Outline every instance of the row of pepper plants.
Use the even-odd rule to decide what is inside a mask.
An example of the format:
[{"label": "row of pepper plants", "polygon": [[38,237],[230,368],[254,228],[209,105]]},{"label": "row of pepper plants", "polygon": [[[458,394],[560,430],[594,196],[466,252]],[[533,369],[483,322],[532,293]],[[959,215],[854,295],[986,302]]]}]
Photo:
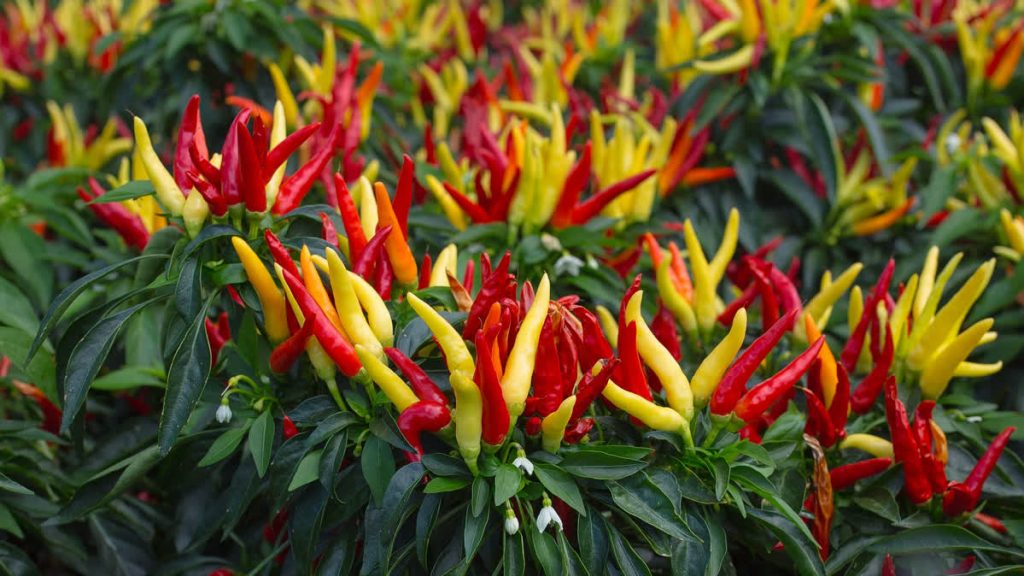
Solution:
[{"label": "row of pepper plants", "polygon": [[0,50],[0,574],[158,574],[1010,574],[1024,568],[1024,465],[1019,456],[1024,278],[1014,270],[1024,251],[1024,128],[1018,111],[1024,6],[1012,0],[724,0],[632,2],[418,2],[21,0],[3,5]]}]

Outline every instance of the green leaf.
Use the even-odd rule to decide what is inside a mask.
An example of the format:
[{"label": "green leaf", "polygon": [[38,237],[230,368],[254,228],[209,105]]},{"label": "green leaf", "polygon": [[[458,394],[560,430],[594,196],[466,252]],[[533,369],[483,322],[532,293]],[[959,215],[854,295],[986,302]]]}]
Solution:
[{"label": "green leaf", "polygon": [[544,463],[535,463],[534,473],[547,490],[570,506],[582,516],[587,515],[582,496],[576,484],[568,473],[556,466]]},{"label": "green leaf", "polygon": [[495,476],[495,483],[493,497],[494,505],[499,506],[514,496],[519,490],[522,480],[522,476],[518,468],[506,463],[502,463],[499,467]]},{"label": "green leaf", "polygon": [[31,560],[20,547],[0,540],[0,572],[6,576],[37,576],[40,574],[38,570]]},{"label": "green leaf", "polygon": [[[142,387],[156,387],[161,388],[165,386],[163,380],[154,374],[154,370],[135,366],[127,366],[118,370],[112,371],[97,378],[93,382],[91,388],[106,391],[116,391],[131,390]],[[130,331],[126,336],[126,340],[131,338]]]},{"label": "green leaf", "polygon": [[54,299],[41,322],[39,330],[29,350],[26,361],[30,360],[65,312],[78,296],[88,288],[94,282],[120,269],[137,262],[157,258],[166,259],[167,255],[154,254],[140,256],[116,263],[91,273],[73,282]]},{"label": "green leaf", "polygon": [[421,461],[429,472],[437,476],[463,476],[472,478],[471,474],[463,461],[447,454],[434,453],[424,455]]},{"label": "green leaf", "polygon": [[98,204],[113,203],[148,196],[154,194],[155,190],[152,182],[145,180],[134,180],[123,185],[113,189],[98,197],[86,203],[89,204]]},{"label": "green leaf", "polygon": [[629,542],[611,523],[605,521],[606,528],[609,533],[610,547],[617,565],[624,576],[651,576],[651,573],[646,564]]},{"label": "green leaf", "polygon": [[837,160],[840,156],[838,149],[838,138],[828,108],[818,95],[811,93],[803,94],[809,105],[809,109],[802,107],[798,109],[798,113],[801,117],[801,125],[809,139],[810,154],[823,177],[829,197],[834,199],[838,183],[837,167]]},{"label": "green leaf", "polygon": [[199,264],[198,258],[191,257],[184,260],[178,278],[175,288],[175,302],[178,313],[184,318],[194,318],[200,310],[202,295],[201,284],[202,268]]},{"label": "green leaf", "polygon": [[522,530],[513,535],[505,535],[502,562],[503,573],[507,576],[524,576],[526,572],[525,551]]},{"label": "green leaf", "polygon": [[204,387],[211,368],[211,353],[205,326],[206,311],[217,294],[213,293],[197,313],[176,347],[167,375],[167,387],[165,393],[158,434],[158,440],[162,455],[169,452],[180,432],[185,425]]},{"label": "green leaf", "polygon": [[0,323],[22,330],[31,335],[37,331],[39,323],[38,319],[31,303],[17,287],[0,276],[0,302],[4,302],[0,309]]},{"label": "green leaf", "polygon": [[20,539],[24,537],[24,534],[17,522],[15,517],[7,506],[0,502],[0,530],[8,532],[16,537]]},{"label": "green leaf", "polygon": [[256,467],[258,477],[262,478],[266,472],[270,462],[275,432],[275,424],[270,410],[266,410],[257,417],[250,428],[248,436],[248,446]]},{"label": "green leaf", "polygon": [[208,242],[219,238],[235,236],[240,236],[239,231],[230,226],[222,225],[205,226],[202,230],[195,238],[188,243],[182,251],[181,258],[186,259],[190,258],[199,248]]},{"label": "green leaf", "polygon": [[930,553],[936,550],[965,550],[988,551],[1020,557],[1024,557],[1022,550],[998,546],[981,538],[962,527],[953,525],[931,525],[918,528],[911,528],[877,540],[867,550],[879,553],[888,553],[894,555],[905,555],[923,553]]},{"label": "green leaf", "polygon": [[644,461],[595,450],[581,450],[574,452],[570,452],[565,455],[561,463],[561,467],[572,475],[585,478],[599,480],[618,480],[629,476],[645,468],[648,464]]},{"label": "green leaf", "polygon": [[63,403],[63,414],[61,424],[61,432],[66,433],[85,402],[88,389],[107,357],[121,328],[132,315],[155,300],[148,300],[106,317],[87,332],[83,339],[75,345],[68,360],[68,366],[63,385],[64,394]]},{"label": "green leaf", "polygon": [[481,514],[477,515],[472,513],[471,509],[467,508],[465,515],[465,528],[463,532],[463,548],[466,559],[475,557],[478,549],[483,541],[491,515],[491,506],[485,506]]},{"label": "green leaf", "polygon": [[316,450],[306,454],[300,462],[289,484],[288,491],[291,492],[317,480],[319,476],[321,457],[321,450]]},{"label": "green leaf", "polygon": [[537,530],[535,525],[531,524],[525,528],[530,540],[530,550],[534,557],[540,565],[543,572],[546,576],[564,576],[561,559],[561,555],[556,542],[551,536],[545,533],[541,533]]},{"label": "green leaf", "polygon": [[344,432],[335,435],[327,442],[323,450],[320,463],[319,478],[322,485],[327,489],[331,489],[336,475],[344,459],[347,450],[348,440],[348,433]]},{"label": "green leaf", "polygon": [[383,500],[387,488],[395,471],[395,464],[391,450],[387,442],[375,435],[370,435],[364,445],[360,461],[364,477],[371,491],[375,502],[379,505]]},{"label": "green leaf", "polygon": [[[747,508],[748,516],[768,528],[784,545],[785,552],[793,562],[793,566],[798,573],[803,576],[825,576],[825,571],[819,556],[817,547],[806,533],[806,528],[801,530],[788,518],[783,516],[776,512],[757,508]],[[803,522],[798,520],[799,527],[803,528]]]},{"label": "green leaf", "polygon": [[770,172],[767,177],[798,209],[806,215],[811,224],[819,227],[824,218],[826,208],[823,202],[804,181],[791,171],[787,169],[781,169]]},{"label": "green leaf", "polygon": [[600,574],[604,573],[609,551],[609,545],[608,536],[605,530],[604,521],[599,512],[590,507],[588,515],[579,515],[577,525],[577,536],[581,558],[588,571],[592,574]]},{"label": "green leaf", "polygon": [[417,514],[416,523],[416,554],[421,567],[428,568],[428,552],[431,536],[434,532],[434,528],[443,499],[441,496],[428,494],[422,500]]},{"label": "green leaf", "polygon": [[0,473],[0,490],[11,492],[17,494],[29,495],[33,494],[33,491],[18,483],[2,473]]},{"label": "green leaf", "polygon": [[424,488],[424,494],[430,494],[445,493],[460,490],[471,484],[471,479],[464,477],[435,477]]},{"label": "green leaf", "polygon": [[490,488],[490,484],[481,476],[477,476],[473,482],[471,493],[471,503],[470,507],[472,516],[477,517],[484,513],[485,509],[489,508],[489,503],[491,495]]},{"label": "green leaf", "polygon": [[47,247],[41,238],[27,227],[13,223],[0,226],[0,254],[16,277],[28,291],[28,295],[41,308],[51,301],[53,285],[53,272],[49,265],[42,261],[42,256],[47,253]]},{"label": "green leaf", "polygon": [[864,105],[862,101],[849,92],[839,91],[860,121],[867,135],[876,162],[880,168],[883,176],[887,178],[891,177],[893,170],[890,159],[890,155],[884,134],[874,113]]},{"label": "green leaf", "polygon": [[151,446],[124,459],[95,476],[77,490],[70,502],[49,523],[60,524],[79,519],[110,502],[140,479],[161,459],[157,446]]},{"label": "green leaf", "polygon": [[608,488],[615,503],[622,511],[679,540],[696,540],[697,538],[679,515],[675,512],[673,500],[645,474],[638,474],[627,479],[609,483]]},{"label": "green leaf", "polygon": [[236,427],[230,428],[221,434],[213,443],[196,466],[200,468],[214,464],[228,457],[237,449],[249,428],[251,421],[246,421],[244,425]]}]

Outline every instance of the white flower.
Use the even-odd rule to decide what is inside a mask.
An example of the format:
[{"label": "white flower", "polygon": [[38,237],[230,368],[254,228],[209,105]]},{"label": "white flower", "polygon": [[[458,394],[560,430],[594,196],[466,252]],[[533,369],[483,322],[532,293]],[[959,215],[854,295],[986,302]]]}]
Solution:
[{"label": "white flower", "polygon": [[558,276],[566,275],[573,276],[577,276],[584,264],[582,260],[570,254],[564,254],[555,262],[554,267],[555,275]]},{"label": "white flower", "polygon": [[947,137],[944,143],[946,147],[947,153],[954,154],[961,146],[961,140],[960,136],[956,133],[950,133]]},{"label": "white flower", "polygon": [[227,403],[222,403],[218,408],[215,416],[218,423],[227,423],[231,421],[232,415],[232,411]]},{"label": "white flower", "polygon": [[552,506],[551,500],[545,491],[542,503],[543,506],[538,515],[536,521],[537,527],[540,532],[544,532],[550,523],[556,525],[560,532],[563,528],[563,524],[561,519]]},{"label": "white flower", "polygon": [[519,530],[519,522],[512,508],[507,506],[506,513],[506,518],[504,524],[504,529],[508,535],[515,535]]},{"label": "white flower", "polygon": [[513,462],[514,466],[519,469],[528,476],[533,475],[534,467],[531,461],[527,458],[524,450],[517,443],[517,456]]},{"label": "white flower", "polygon": [[545,233],[540,236],[540,242],[547,250],[552,251],[562,251],[562,246],[560,242],[556,237],[546,233]]},{"label": "white flower", "polygon": [[981,416],[970,416],[966,417],[966,422],[971,423],[978,423],[983,421],[983,417]]}]

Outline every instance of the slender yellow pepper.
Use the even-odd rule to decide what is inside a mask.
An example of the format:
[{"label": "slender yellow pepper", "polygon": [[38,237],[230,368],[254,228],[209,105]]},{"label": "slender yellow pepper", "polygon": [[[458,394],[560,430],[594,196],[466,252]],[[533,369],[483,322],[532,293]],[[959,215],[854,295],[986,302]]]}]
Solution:
[{"label": "slender yellow pepper", "polygon": [[876,457],[883,457],[892,458],[894,453],[892,443],[885,439],[874,435],[861,433],[855,433],[849,435],[840,442],[840,449],[857,449],[863,451]]},{"label": "slender yellow pepper", "polygon": [[743,344],[746,335],[747,319],[746,309],[740,308],[735,315],[729,332],[699,365],[691,380],[691,388],[695,405],[699,407],[706,405],[710,397],[718,385],[724,373]]},{"label": "slender yellow pepper", "polygon": [[172,176],[160,160],[153,148],[147,127],[140,117],[134,117],[134,134],[139,158],[150,180],[153,184],[157,197],[165,209],[173,216],[181,216],[185,202],[185,197]]},{"label": "slender yellow pepper", "polygon": [[375,353],[361,344],[355,344],[355,351],[360,361],[370,377],[381,389],[400,412],[404,410],[411,405],[419,401],[419,399],[401,377],[379,359]]},{"label": "slender yellow pepper", "polygon": [[363,315],[350,275],[339,255],[333,249],[326,249],[326,255],[334,300],[342,327],[351,340],[353,344],[360,344],[380,359],[383,355],[383,348]]},{"label": "slender yellow pepper", "polygon": [[994,323],[993,319],[989,318],[977,322],[940,349],[932,354],[921,372],[920,383],[922,394],[926,399],[936,399],[941,396],[958,367],[972,352],[985,333]]},{"label": "slender yellow pepper", "polygon": [[[991,259],[976,270],[961,288],[925,326],[920,336],[908,357],[908,362],[911,367],[918,370],[924,368],[924,360],[951,339],[958,331],[970,308],[982,294],[994,271],[995,260]],[[919,320],[925,322],[925,317]]]},{"label": "slender yellow pepper", "polygon": [[[283,141],[287,136],[286,124],[294,124],[286,121],[287,114],[286,109],[286,105],[279,99],[275,104],[273,111],[273,122],[270,135],[270,148],[275,147]],[[266,184],[265,190],[268,207],[273,207],[280,189],[280,185],[284,178],[287,163],[283,163],[273,174]]]},{"label": "slender yellow pepper", "polygon": [[666,307],[680,324],[687,334],[692,335],[697,332],[697,320],[692,306],[676,289],[671,280],[669,259],[665,258],[657,268],[656,277],[658,291]]},{"label": "slender yellow pepper", "polygon": [[530,387],[535,364],[541,330],[548,313],[550,298],[550,281],[545,273],[537,289],[533,302],[523,320],[507,360],[505,370],[501,380],[501,386],[510,415],[513,421],[523,412]]},{"label": "slender yellow pepper", "polygon": [[637,330],[637,345],[638,351],[645,364],[656,374],[664,389],[669,406],[681,414],[687,422],[692,420],[694,412],[694,400],[688,379],[677,361],[653,333],[641,315],[641,309],[643,290],[635,292],[627,304],[625,317],[627,322],[635,322]]},{"label": "slender yellow pepper", "polygon": [[475,362],[460,334],[434,309],[414,294],[407,294],[407,300],[412,308],[425,323],[443,350],[449,370],[453,375],[457,373],[471,379],[475,371]]},{"label": "slender yellow pepper", "polygon": [[449,273],[454,276],[457,272],[457,267],[458,253],[456,244],[449,244],[440,252],[430,271],[429,286],[434,287],[438,286],[445,287],[449,287],[448,275]]},{"label": "slender yellow pepper", "polygon": [[241,237],[236,236],[232,238],[233,246],[245,270],[246,274],[258,297],[263,313],[265,331],[272,342],[279,342],[284,340],[289,336],[284,297],[263,263],[252,249]]},{"label": "slender yellow pepper", "polygon": [[[816,321],[823,316],[828,309],[833,306],[852,285],[863,268],[862,264],[858,262],[850,266],[838,277],[817,293],[807,304],[804,308],[804,312],[810,315]],[[808,336],[807,340],[813,343],[814,339]],[[818,326],[820,330],[825,326]]]},{"label": "slender yellow pepper", "polygon": [[638,419],[646,426],[652,429],[670,432],[679,433],[681,429],[689,427],[686,421],[678,412],[670,408],[659,406],[634,393],[620,387],[610,380],[602,392],[602,394],[608,401],[631,416]]},{"label": "slender yellow pepper", "polygon": [[470,377],[460,372],[452,372],[450,382],[455,395],[455,434],[460,453],[473,475],[478,475],[478,468],[477,461],[481,448],[483,407],[481,393],[477,385],[472,381]]},{"label": "slender yellow pepper", "polygon": [[618,341],[618,325],[615,316],[605,307],[601,305],[596,305],[596,312],[606,339],[613,344]]},{"label": "slender yellow pepper", "polygon": [[690,220],[684,222],[684,237],[690,260],[695,292],[693,306],[698,326],[703,335],[710,333],[717,319],[715,304],[715,287],[708,262]]},{"label": "slender yellow pepper", "polygon": [[349,275],[353,289],[362,307],[366,312],[367,321],[374,334],[383,347],[389,347],[393,344],[394,336],[392,319],[385,302],[374,288],[362,278],[350,270]]},{"label": "slender yellow pepper", "polygon": [[732,208],[730,212],[720,245],[709,265],[710,276],[714,287],[718,285],[725,273],[727,266],[732,259],[737,245],[740,222],[740,216],[737,208]]},{"label": "slender yellow pepper", "polygon": [[566,426],[570,418],[576,402],[576,396],[572,395],[563,400],[558,409],[546,416],[542,422],[542,445],[544,450],[551,453],[557,453],[563,438]]},{"label": "slender yellow pepper", "polygon": [[[312,260],[308,247],[304,245],[300,254],[300,265],[304,284],[312,297],[323,312],[325,316],[337,329],[342,330],[341,321],[319,274]],[[347,335],[351,342],[352,335]]]}]

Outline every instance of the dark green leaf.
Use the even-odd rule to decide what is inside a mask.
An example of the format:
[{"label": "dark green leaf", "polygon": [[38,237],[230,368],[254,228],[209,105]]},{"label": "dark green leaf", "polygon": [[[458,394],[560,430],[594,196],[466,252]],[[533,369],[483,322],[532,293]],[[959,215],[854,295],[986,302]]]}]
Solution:
[{"label": "dark green leaf", "polygon": [[373,495],[374,500],[379,504],[382,502],[388,485],[395,472],[395,464],[391,450],[387,442],[375,435],[370,435],[364,445],[360,460],[364,477]]},{"label": "dark green leaf", "polygon": [[557,466],[543,463],[536,463],[534,469],[536,476],[547,490],[567,504],[581,515],[586,516],[586,510],[579,489],[570,475]]},{"label": "dark green leaf", "polygon": [[[786,553],[793,561],[793,566],[796,571],[803,576],[825,576],[825,571],[819,556],[817,547],[805,533],[806,529],[801,530],[794,524],[792,520],[776,512],[757,508],[747,508],[748,516],[766,527],[784,544]],[[799,527],[803,528],[803,520],[797,520]]]},{"label": "dark green leaf", "polygon": [[259,477],[262,478],[266,472],[270,462],[276,427],[270,410],[266,410],[257,417],[250,428],[248,436],[248,445]]},{"label": "dark green leaf", "polygon": [[500,465],[495,476],[495,482],[493,498],[495,506],[500,506],[506,501],[513,497],[519,490],[522,479],[522,475],[518,469],[510,464],[505,463]]},{"label": "dark green leaf", "polygon": [[524,576],[526,572],[524,540],[523,542],[522,529],[513,535],[505,535],[504,539],[503,558],[502,567],[506,576]]},{"label": "dark green leaf", "polygon": [[424,488],[424,494],[434,494],[451,492],[460,490],[471,484],[471,479],[464,477],[435,477]]},{"label": "dark green leaf", "polygon": [[300,462],[294,474],[288,487],[289,492],[296,490],[310,483],[314,482],[318,479],[319,475],[321,459],[321,451],[318,450],[307,453]]},{"label": "dark green leaf", "polygon": [[490,485],[483,476],[477,476],[473,482],[471,493],[471,512],[474,517],[479,516],[484,513],[485,509],[489,508],[491,496]]},{"label": "dark green leaf", "polygon": [[205,326],[206,310],[217,293],[213,293],[201,307],[177,345],[167,375],[167,386],[160,421],[158,439],[162,454],[168,453],[188,419],[204,387],[211,368],[211,353]]},{"label": "dark green leaf", "polygon": [[248,420],[244,425],[228,429],[217,438],[197,465],[197,467],[205,467],[216,463],[231,455],[237,448],[241,442],[249,428]]},{"label": "dark green leaf", "polygon": [[113,203],[142,197],[152,195],[155,191],[153,184],[147,180],[134,180],[123,185],[113,189],[87,203],[88,204],[96,204]]}]

